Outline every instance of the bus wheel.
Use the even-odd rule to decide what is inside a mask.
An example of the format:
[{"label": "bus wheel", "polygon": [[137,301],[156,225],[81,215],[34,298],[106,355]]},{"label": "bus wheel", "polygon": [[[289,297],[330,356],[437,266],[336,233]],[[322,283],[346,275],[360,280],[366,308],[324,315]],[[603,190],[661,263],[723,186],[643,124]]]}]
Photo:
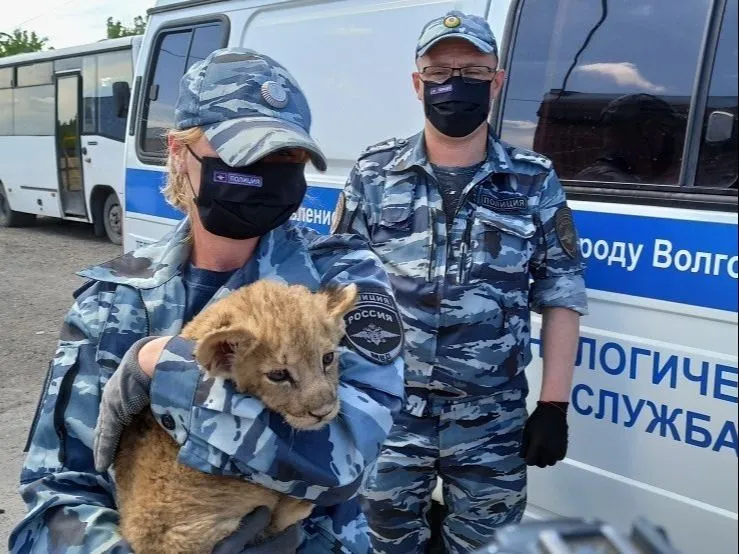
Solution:
[{"label": "bus wheel", "polygon": [[22,212],[18,212],[11,209],[9,203],[3,184],[0,182],[0,227],[19,227],[32,224],[36,220],[36,215]]},{"label": "bus wheel", "polygon": [[109,240],[113,243],[118,245],[122,244],[122,231],[123,215],[121,206],[116,194],[112,191],[106,198],[103,207],[102,214],[102,218],[106,234]]}]

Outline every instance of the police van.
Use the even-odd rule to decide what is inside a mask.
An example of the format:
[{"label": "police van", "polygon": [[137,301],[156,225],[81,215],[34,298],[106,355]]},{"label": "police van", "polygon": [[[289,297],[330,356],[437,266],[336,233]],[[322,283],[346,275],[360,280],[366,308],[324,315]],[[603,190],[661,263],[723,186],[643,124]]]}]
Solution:
[{"label": "police van", "polygon": [[[529,517],[594,516],[625,530],[636,516],[644,515],[663,527],[681,552],[723,554],[737,551],[737,278],[739,271],[737,240],[737,0],[354,0],[270,1],[160,0],[152,7],[135,76],[126,136],[124,247],[127,251],[161,238],[181,216],[168,205],[161,194],[165,168],[165,131],[172,125],[179,78],[191,64],[226,44],[250,47],[274,57],[295,75],[308,97],[314,115],[312,133],[327,155],[330,169],[324,174],[307,169],[309,193],[293,220],[327,233],[338,196],[357,155],[367,146],[393,136],[411,136],[423,126],[423,109],[413,93],[414,47],[423,23],[454,8],[486,17],[502,46],[500,65],[508,71],[505,85],[490,120],[501,139],[550,157],[567,191],[586,264],[591,314],[584,318],[571,401],[569,457],[553,468],[529,470]],[[535,405],[540,384],[540,319],[533,319],[534,360],[527,372],[531,384],[530,409]]]}]

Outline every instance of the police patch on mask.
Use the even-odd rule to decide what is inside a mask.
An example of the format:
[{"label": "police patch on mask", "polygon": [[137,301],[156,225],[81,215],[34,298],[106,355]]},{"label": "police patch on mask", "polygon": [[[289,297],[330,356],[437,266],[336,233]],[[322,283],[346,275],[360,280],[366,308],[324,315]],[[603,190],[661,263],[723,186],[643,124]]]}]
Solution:
[{"label": "police patch on mask", "polygon": [[391,295],[381,289],[363,289],[359,293],[355,308],[345,316],[346,333],[345,342],[360,355],[373,362],[383,364],[388,364],[398,357],[401,352],[404,338],[401,318],[394,300]]},{"label": "police patch on mask", "polygon": [[555,228],[558,239],[563,250],[570,258],[574,259],[577,255],[578,242],[571,210],[567,205],[558,209],[555,215]]}]

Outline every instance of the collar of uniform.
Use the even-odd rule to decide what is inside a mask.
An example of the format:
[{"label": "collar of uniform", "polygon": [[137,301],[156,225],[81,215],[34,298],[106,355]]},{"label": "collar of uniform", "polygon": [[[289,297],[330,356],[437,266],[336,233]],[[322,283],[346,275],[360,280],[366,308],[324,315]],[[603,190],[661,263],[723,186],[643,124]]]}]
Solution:
[{"label": "collar of uniform", "polygon": [[396,142],[400,147],[386,168],[388,172],[397,173],[403,172],[413,167],[417,167],[423,170],[430,175],[434,175],[432,169],[427,157],[423,130],[415,135],[407,139],[401,139]]},{"label": "collar of uniform", "polygon": [[[412,167],[419,167],[433,177],[433,171],[427,156],[423,130],[417,134],[406,140],[387,167],[388,172],[403,172]],[[495,173],[513,173],[512,162],[509,155],[491,129],[488,136],[487,155],[484,165],[480,169],[477,175]]]},{"label": "collar of uniform", "polygon": [[487,156],[485,163],[481,171],[484,170],[489,173],[514,173],[512,161],[506,149],[491,130],[488,137]]},{"label": "collar of uniform", "polygon": [[[80,276],[98,281],[127,285],[137,289],[151,289],[162,285],[177,275],[181,275],[192,251],[188,238],[190,227],[189,218],[185,218],[177,224],[175,228],[158,242],[141,248],[99,265],[90,267],[76,274]],[[261,238],[253,259],[259,275],[271,273],[271,268],[291,263],[287,258],[305,255],[296,252],[294,246],[298,234],[294,224],[289,221]],[[243,284],[244,275],[252,264],[248,263],[233,274],[225,286],[230,289]],[[308,263],[300,257],[295,263]],[[290,242],[292,246],[284,247],[286,242]]]},{"label": "collar of uniform", "polygon": [[157,242],[127,253],[102,264],[89,267],[77,273],[78,276],[100,281],[127,285],[139,289],[146,289],[158,287],[181,272],[190,255],[191,246],[188,237],[190,227],[189,218],[183,218],[174,229]]}]

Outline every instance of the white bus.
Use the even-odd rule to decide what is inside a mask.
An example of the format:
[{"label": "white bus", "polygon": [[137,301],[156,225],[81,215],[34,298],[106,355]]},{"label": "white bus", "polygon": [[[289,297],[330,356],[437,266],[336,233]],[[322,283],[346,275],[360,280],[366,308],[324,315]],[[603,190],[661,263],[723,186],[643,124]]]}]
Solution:
[{"label": "white bus", "polygon": [[139,36],[107,40],[81,46],[0,58],[0,226],[18,226],[31,224],[38,215],[92,223],[98,236],[107,236],[113,243],[122,244],[123,149],[133,67],[141,40]]},{"label": "white bus", "polygon": [[[586,260],[591,314],[584,319],[570,412],[570,443],[567,459],[551,469],[530,468],[528,517],[593,516],[626,530],[638,514],[664,527],[675,546],[683,553],[731,554],[737,551],[737,253],[737,0],[357,0],[267,1],[160,0],[151,11],[137,68],[126,144],[125,251],[160,239],[180,217],[161,196],[164,166],[163,130],[171,126],[179,78],[190,64],[225,44],[252,47],[273,57],[292,71],[306,92],[313,114],[313,134],[330,159],[327,173],[308,172],[309,195],[294,219],[327,233],[339,192],[357,155],[368,145],[393,136],[406,137],[421,129],[423,112],[411,86],[415,42],[425,21],[455,8],[485,16],[502,45],[501,64],[509,74],[491,121],[503,140],[536,150],[551,158],[569,194]],[[528,371],[532,409],[540,389],[539,318],[533,319],[534,359]]]}]

